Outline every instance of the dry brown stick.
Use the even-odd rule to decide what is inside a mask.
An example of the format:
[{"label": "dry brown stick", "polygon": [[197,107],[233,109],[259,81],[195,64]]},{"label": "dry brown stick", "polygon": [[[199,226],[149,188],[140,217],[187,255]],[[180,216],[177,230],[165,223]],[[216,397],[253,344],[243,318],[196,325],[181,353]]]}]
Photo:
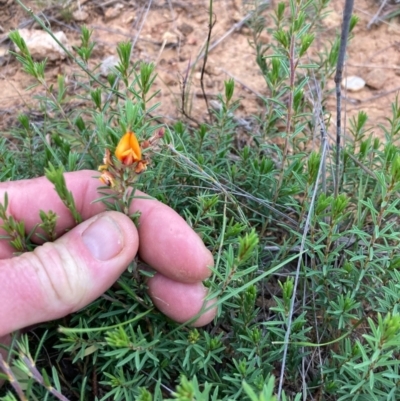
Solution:
[{"label": "dry brown stick", "polygon": [[[362,13],[367,16],[371,17],[374,16],[370,13],[358,7],[355,7],[355,10]],[[382,24],[386,24],[388,26],[393,26],[388,22],[386,21],[381,19],[380,21]],[[394,27],[393,28],[393,32],[399,33],[400,31],[398,28]]]},{"label": "dry brown stick", "polygon": [[365,172],[373,178],[373,179],[378,180],[374,172],[369,169],[366,167],[355,158],[351,153],[347,152],[346,151],[346,155],[349,156],[352,161]]},{"label": "dry brown stick", "polygon": [[359,64],[347,63],[345,64],[349,67],[365,68],[376,69],[387,69],[400,70],[400,67],[398,66],[387,66],[379,65],[363,64]]},{"label": "dry brown stick", "polygon": [[[249,12],[245,17],[235,24],[218,39],[209,47],[208,52],[209,53],[229,36],[234,32],[239,29],[251,18],[254,13],[254,11]],[[192,64],[191,62],[190,68],[197,64],[198,61],[204,58],[205,54],[206,53],[204,53],[199,56],[196,59]],[[258,6],[258,10],[259,9],[268,4],[270,4],[269,0],[265,1],[261,2]]]},{"label": "dry brown stick", "polygon": [[212,30],[216,22],[216,17],[213,22],[213,0],[210,0],[209,18],[208,33],[207,38],[204,55],[204,59],[201,72],[200,82],[203,95],[206,105],[207,111],[209,115],[210,123],[212,119],[212,117],[211,110],[210,110],[206,93],[205,94],[204,83],[204,75],[207,62],[208,58],[209,49],[211,40],[211,36]]},{"label": "dry brown stick", "polygon": [[365,103],[371,101],[378,99],[382,97],[388,96],[390,94],[400,91],[400,86],[391,90],[375,95],[363,100],[353,99],[347,98],[346,100],[354,103],[355,101],[357,104],[355,106],[348,110],[350,110],[356,109]]},{"label": "dry brown stick", "polygon": [[383,9],[386,5],[387,4],[387,0],[383,0],[378,10],[371,20],[369,22],[367,25],[367,29],[370,29],[372,25],[376,24],[380,19],[379,16]]},{"label": "dry brown stick", "polygon": [[354,5],[354,0],[346,0],[344,9],[342,29],[340,42],[339,53],[335,77],[334,79],[336,88],[337,108],[337,114],[336,118],[337,122],[336,139],[336,160],[335,183],[335,197],[337,197],[339,189],[339,183],[340,179],[339,175],[340,169],[340,158],[341,136],[341,88],[340,88],[343,72],[344,61],[346,52],[348,38],[350,26],[350,22]]},{"label": "dry brown stick", "polygon": [[189,64],[184,77],[183,78],[182,82],[181,105],[181,111],[184,116],[193,122],[199,127],[200,123],[186,112],[185,106],[186,98],[186,87],[188,79],[190,68],[190,58],[189,60]]}]

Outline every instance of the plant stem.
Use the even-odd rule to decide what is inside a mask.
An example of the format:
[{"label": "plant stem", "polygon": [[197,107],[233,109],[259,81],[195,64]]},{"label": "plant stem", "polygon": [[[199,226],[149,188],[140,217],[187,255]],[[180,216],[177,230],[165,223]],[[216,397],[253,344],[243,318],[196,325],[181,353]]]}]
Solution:
[{"label": "plant stem", "polygon": [[337,102],[336,106],[337,110],[337,117],[336,121],[337,125],[336,134],[336,159],[335,182],[334,196],[337,197],[339,190],[340,156],[341,136],[341,91],[340,87],[342,79],[344,62],[346,52],[349,30],[352,13],[353,10],[354,0],[346,0],[344,10],[340,44],[336,73],[334,79],[336,86],[336,98]]}]

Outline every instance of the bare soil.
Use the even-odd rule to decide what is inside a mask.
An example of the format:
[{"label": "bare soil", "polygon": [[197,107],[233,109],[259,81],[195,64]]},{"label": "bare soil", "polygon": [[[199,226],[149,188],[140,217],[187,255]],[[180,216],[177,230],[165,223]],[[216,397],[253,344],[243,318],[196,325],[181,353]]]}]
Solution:
[{"label": "bare soil", "polygon": [[[181,117],[182,84],[192,66],[196,66],[189,77],[190,89],[185,100],[185,111],[196,120],[203,121],[207,116],[207,111],[200,87],[200,78],[203,61],[202,56],[208,33],[209,15],[208,11],[209,1],[205,0],[177,1],[147,0],[132,2],[120,0],[110,1],[85,1],[69,3],[58,0],[24,2],[34,12],[42,12],[54,30],[64,30],[71,45],[79,44],[79,25],[86,24],[93,32],[93,39],[97,44],[94,54],[92,65],[100,64],[106,57],[116,55],[116,43],[123,41],[134,41],[134,59],[156,62],[158,75],[155,88],[160,90],[157,100],[161,103],[160,113],[167,123]],[[361,18],[349,47],[345,74],[361,76],[368,84],[358,92],[344,93],[347,119],[364,110],[368,113],[370,124],[382,123],[390,114],[391,104],[400,88],[400,25],[398,17],[370,24],[379,9],[379,16],[384,17],[400,7],[388,4],[381,11],[376,0],[359,0],[354,11]],[[255,60],[255,51],[248,45],[252,35],[244,20],[255,1],[237,0],[214,0],[215,24],[212,31],[212,48],[209,54],[204,82],[208,99],[213,99],[222,91],[224,80],[233,77],[236,82],[236,96],[242,99],[237,117],[247,118],[260,110],[259,96],[268,96],[266,86]],[[26,91],[27,87],[33,83],[14,58],[6,54],[11,45],[6,35],[10,30],[23,27],[35,28],[32,18],[22,10],[15,0],[0,0],[0,129],[8,130],[21,110],[35,110],[33,95],[38,89]],[[343,1],[332,0],[328,17],[323,21],[317,44],[321,50],[341,27]],[[76,67],[68,61],[50,62],[45,73],[49,80],[55,82],[57,74],[65,73],[71,82]],[[268,14],[275,6],[272,2],[266,12],[267,24],[272,27],[273,23]],[[84,21],[77,21],[77,10],[88,13]],[[333,93],[328,100],[328,108],[334,111],[335,99]],[[265,32],[261,39],[267,43],[271,40]],[[334,87],[333,77],[328,84],[330,88]]]}]

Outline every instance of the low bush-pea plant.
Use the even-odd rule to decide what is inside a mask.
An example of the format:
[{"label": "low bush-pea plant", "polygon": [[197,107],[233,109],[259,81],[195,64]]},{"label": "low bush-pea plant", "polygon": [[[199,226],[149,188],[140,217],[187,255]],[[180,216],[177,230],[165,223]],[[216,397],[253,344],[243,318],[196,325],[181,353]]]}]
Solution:
[{"label": "low bush-pea plant", "polygon": [[[74,86],[61,74],[53,85],[47,82],[45,62],[35,62],[17,30],[9,35],[19,51],[15,56],[40,89],[36,98],[40,120],[22,112],[0,143],[0,178],[7,181],[46,175],[78,224],[82,220],[63,178],[63,171],[99,168],[99,187],[112,189],[98,198],[108,206],[126,214],[136,187],[176,209],[201,237],[216,259],[212,275],[206,282],[210,299],[217,297],[218,316],[206,328],[192,328],[189,324],[177,325],[156,310],[146,292],[145,276],[138,261],[134,261],[112,289],[84,309],[61,321],[46,323],[13,340],[9,360],[0,359],[0,376],[9,382],[0,391],[0,400],[197,400],[240,400],[263,401],[286,400],[399,400],[400,294],[399,212],[400,166],[400,104],[396,98],[385,124],[375,128],[381,135],[375,136],[363,111],[351,120],[346,136],[348,140],[336,149],[328,139],[332,119],[325,100],[329,93],[325,82],[333,78],[339,53],[340,33],[326,42],[322,51],[313,43],[328,5],[328,0],[290,0],[265,13],[255,10],[248,20],[256,62],[265,81],[265,94],[244,147],[236,138],[241,129],[235,116],[241,101],[235,95],[235,81],[227,80],[211,118],[194,127],[185,118],[167,126],[157,114],[154,64],[132,61],[132,45],[128,42],[117,45],[119,63],[106,79],[101,77],[91,58],[95,45],[87,28],[82,27],[81,44],[68,54],[77,67]],[[35,249],[34,232],[26,232],[24,223],[6,214],[8,197],[0,204],[0,217],[5,236],[18,254]],[[53,241],[56,237],[57,214],[41,212],[42,240]],[[266,46],[258,39],[265,29],[271,34],[271,42]],[[340,180],[336,176],[336,151],[340,150]],[[37,23],[49,31],[40,19],[33,15]],[[137,224],[141,216],[130,216]]]}]

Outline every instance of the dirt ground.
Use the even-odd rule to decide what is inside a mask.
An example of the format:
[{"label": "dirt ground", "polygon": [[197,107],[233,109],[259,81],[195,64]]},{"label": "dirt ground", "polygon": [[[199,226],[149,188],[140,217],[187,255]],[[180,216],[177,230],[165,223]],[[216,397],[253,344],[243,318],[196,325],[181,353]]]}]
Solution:
[{"label": "dirt ground", "polygon": [[[186,112],[200,121],[206,117],[205,102],[201,95],[200,76],[202,61],[199,57],[202,53],[208,32],[208,0],[175,1],[171,0],[142,0],[133,2],[120,0],[96,1],[28,0],[24,3],[35,12],[41,11],[55,31],[63,30],[72,46],[79,43],[79,25],[86,24],[93,32],[93,39],[97,44],[94,54],[93,66],[110,56],[116,56],[116,43],[123,41],[134,41],[134,59],[156,62],[158,75],[155,87],[161,90],[157,100],[162,104],[159,114],[163,115],[167,123],[180,117],[179,106],[181,101],[182,83],[190,66],[195,65]],[[376,13],[383,16],[400,9],[400,5],[388,4],[380,10],[377,0],[358,0],[354,12],[361,18],[348,51],[346,74],[360,76],[368,83],[361,91],[344,93],[348,119],[363,109],[369,114],[371,124],[383,123],[390,114],[391,103],[400,87],[400,25],[398,17],[371,24]],[[209,54],[204,82],[209,99],[213,99],[223,88],[223,80],[233,77],[237,84],[236,96],[242,98],[241,106],[237,112],[240,117],[246,118],[260,110],[260,105],[257,101],[258,95],[267,96],[266,86],[255,62],[255,52],[249,45],[250,31],[243,20],[256,2],[247,0],[214,0],[216,22],[212,32],[213,47]],[[0,130],[8,130],[20,111],[34,109],[33,91],[25,91],[32,82],[13,57],[6,55],[11,45],[6,35],[10,30],[23,27],[34,28],[31,17],[21,9],[15,0],[0,0]],[[332,0],[330,5],[331,13],[323,22],[324,28],[317,40],[320,46],[332,38],[340,26],[344,1]],[[72,71],[77,68],[68,61],[49,62],[45,75],[53,82],[61,71],[73,79]],[[333,94],[328,101],[328,107],[334,109],[335,100]],[[267,43],[271,39],[264,33],[261,39]],[[272,19],[267,17],[267,21],[272,28]],[[276,6],[272,3],[266,13]],[[328,86],[334,87],[333,78]]]}]

